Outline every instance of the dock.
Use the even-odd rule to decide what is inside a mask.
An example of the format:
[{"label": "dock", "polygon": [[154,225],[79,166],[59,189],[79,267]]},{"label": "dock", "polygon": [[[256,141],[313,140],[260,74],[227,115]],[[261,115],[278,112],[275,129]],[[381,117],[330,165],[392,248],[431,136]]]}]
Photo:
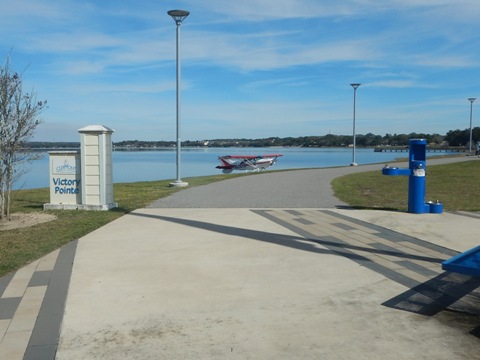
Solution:
[{"label": "dock", "polygon": [[[426,150],[427,152],[454,153],[465,153],[469,151],[467,148],[463,147],[435,147],[427,146]],[[409,151],[409,147],[407,146],[377,146],[374,148],[374,152],[407,152]]]}]

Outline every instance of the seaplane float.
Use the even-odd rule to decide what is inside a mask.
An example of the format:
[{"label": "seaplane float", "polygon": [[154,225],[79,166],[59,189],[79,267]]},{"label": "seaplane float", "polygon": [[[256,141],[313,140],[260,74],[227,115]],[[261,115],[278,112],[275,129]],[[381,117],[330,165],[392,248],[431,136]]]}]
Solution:
[{"label": "seaplane float", "polygon": [[253,155],[234,155],[218,156],[221,165],[216,166],[217,169],[221,169],[223,173],[230,173],[234,170],[247,171],[262,171],[275,164],[278,157],[283,156],[282,154],[270,154],[266,155],[257,156]]}]

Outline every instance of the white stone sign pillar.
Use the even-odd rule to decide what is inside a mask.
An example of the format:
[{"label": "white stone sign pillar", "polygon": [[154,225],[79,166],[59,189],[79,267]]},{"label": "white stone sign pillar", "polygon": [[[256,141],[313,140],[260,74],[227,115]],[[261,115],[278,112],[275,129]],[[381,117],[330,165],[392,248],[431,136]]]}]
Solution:
[{"label": "white stone sign pillar", "polygon": [[79,130],[81,141],[81,190],[82,204],[85,209],[94,210],[108,210],[118,206],[114,201],[113,190],[112,151],[112,144],[111,135],[115,131],[102,125],[90,125]]},{"label": "white stone sign pillar", "polygon": [[80,129],[81,147],[80,151],[55,151],[49,152],[50,160],[50,203],[44,205],[45,210],[51,209],[100,210],[108,210],[117,206],[113,194],[112,151],[111,135],[114,131],[107,127],[100,125],[92,125]]}]

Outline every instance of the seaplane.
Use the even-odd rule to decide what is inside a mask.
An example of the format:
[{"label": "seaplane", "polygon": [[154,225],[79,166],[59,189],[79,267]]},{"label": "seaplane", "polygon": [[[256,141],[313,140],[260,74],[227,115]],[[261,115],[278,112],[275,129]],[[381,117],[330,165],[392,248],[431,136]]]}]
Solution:
[{"label": "seaplane", "polygon": [[233,155],[219,156],[218,158],[221,164],[221,165],[216,166],[217,169],[221,169],[223,173],[230,173],[234,170],[247,171],[262,171],[271,166],[274,165],[278,157],[283,156],[282,154],[269,154],[267,155],[258,156],[252,155]]}]

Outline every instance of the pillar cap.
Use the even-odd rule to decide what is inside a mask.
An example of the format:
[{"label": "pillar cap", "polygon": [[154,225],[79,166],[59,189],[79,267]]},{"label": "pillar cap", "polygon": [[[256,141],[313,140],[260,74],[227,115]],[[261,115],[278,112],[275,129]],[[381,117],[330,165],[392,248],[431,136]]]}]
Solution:
[{"label": "pillar cap", "polygon": [[113,133],[115,130],[112,129],[103,125],[89,125],[87,126],[82,128],[77,131],[80,133]]}]

